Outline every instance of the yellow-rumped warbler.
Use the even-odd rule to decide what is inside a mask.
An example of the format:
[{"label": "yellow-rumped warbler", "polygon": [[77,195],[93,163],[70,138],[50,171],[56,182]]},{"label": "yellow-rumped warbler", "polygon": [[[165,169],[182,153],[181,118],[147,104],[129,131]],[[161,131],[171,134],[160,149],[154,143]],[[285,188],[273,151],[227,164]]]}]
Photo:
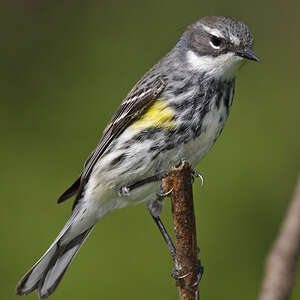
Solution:
[{"label": "yellow-rumped warbler", "polygon": [[159,218],[162,205],[161,199],[164,195],[159,193],[161,180],[173,166],[183,159],[187,160],[192,166],[196,165],[212,146],[222,130],[228,115],[233,98],[235,78],[237,72],[246,59],[259,61],[257,57],[251,50],[253,39],[248,27],[240,21],[231,18],[210,16],[201,19],[188,27],[172,50],[147,72],[126,97],[105,129],[98,145],[89,157],[79,178],[62,195],[58,200],[59,203],[76,194],[71,216],[58,236],[40,260],[26,273],[17,286],[17,294],[22,295],[37,290],[40,297],[45,298],[54,291],[74,256],[97,222],[107,214],[130,203],[146,202],[149,210],[172,250],[172,244]]}]

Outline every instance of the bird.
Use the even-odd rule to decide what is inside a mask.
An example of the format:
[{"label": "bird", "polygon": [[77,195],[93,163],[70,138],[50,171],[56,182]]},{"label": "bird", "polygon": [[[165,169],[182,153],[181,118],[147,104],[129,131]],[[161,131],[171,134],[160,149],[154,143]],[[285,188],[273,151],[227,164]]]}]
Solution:
[{"label": "bird", "polygon": [[[186,160],[194,168],[213,145],[221,133],[229,114],[233,99],[235,86],[235,77],[247,60],[260,61],[253,51],[253,37],[248,27],[242,22],[234,18],[221,16],[206,16],[188,26],[172,49],[151,68],[135,85],[124,99],[103,132],[98,144],[86,161],[79,177],[58,199],[59,204],[75,195],[71,216],[47,251],[20,280],[15,291],[19,295],[28,294],[36,290],[40,298],[46,298],[54,292],[75,255],[89,235],[98,221],[111,212],[133,203],[145,203],[151,215],[167,242],[171,252],[175,250],[160,218],[164,198],[169,193],[163,193],[161,187],[162,180],[179,161]],[[174,269],[174,277],[179,276]],[[195,170],[194,174],[201,176]]]}]

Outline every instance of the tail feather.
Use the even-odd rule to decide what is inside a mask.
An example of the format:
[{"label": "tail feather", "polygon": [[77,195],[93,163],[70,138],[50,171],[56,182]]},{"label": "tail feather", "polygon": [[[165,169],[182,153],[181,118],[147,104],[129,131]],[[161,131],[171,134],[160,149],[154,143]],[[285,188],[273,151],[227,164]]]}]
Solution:
[{"label": "tail feather", "polygon": [[40,298],[46,298],[55,290],[75,255],[93,228],[93,226],[70,241],[66,243],[60,243],[60,239],[67,230],[69,228],[66,228],[64,233],[59,235],[60,238],[55,240],[54,242],[43,256],[24,276],[17,285],[17,294],[20,295],[28,294],[37,289]]},{"label": "tail feather", "polygon": [[26,295],[32,292],[37,289],[40,281],[42,277],[44,271],[47,267],[51,260],[57,248],[57,245],[51,245],[51,246],[48,250],[38,262],[22,277],[17,286],[16,291],[17,295]]}]

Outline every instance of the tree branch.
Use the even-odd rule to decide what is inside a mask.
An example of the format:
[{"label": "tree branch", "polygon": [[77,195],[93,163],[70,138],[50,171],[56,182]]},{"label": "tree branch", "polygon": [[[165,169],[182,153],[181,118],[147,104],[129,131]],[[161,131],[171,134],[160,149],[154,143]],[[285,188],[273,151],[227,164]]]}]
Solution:
[{"label": "tree branch", "polygon": [[277,238],[266,260],[265,267],[265,274],[261,290],[258,299],[261,300],[284,300],[289,299],[291,292],[295,282],[296,270],[297,261],[299,257],[300,247],[300,179],[299,177],[294,195],[292,199],[286,215]]},{"label": "tree branch", "polygon": [[[189,275],[176,281],[179,291],[180,300],[196,300],[199,298],[197,279],[198,280],[199,267],[197,255],[197,248],[196,229],[193,202],[191,166],[184,160],[180,165],[172,170],[167,178],[163,179],[163,188],[164,194],[172,189],[170,196],[171,198],[174,229],[176,256],[175,265],[179,276]],[[296,189],[277,237],[266,260],[265,267],[265,273],[260,293],[257,300],[285,300],[289,299],[295,282],[297,262],[300,254],[300,179],[299,177]]]},{"label": "tree branch", "polygon": [[197,249],[196,230],[194,210],[193,201],[192,184],[191,167],[187,162],[183,161],[180,166],[173,169],[167,178],[163,179],[163,188],[164,192],[170,191],[172,188],[171,198],[174,229],[174,242],[176,250],[176,260],[175,264],[179,277],[188,274],[185,278],[177,280],[176,283],[179,289],[180,300],[195,300],[199,298],[197,280],[199,269],[197,255]]}]

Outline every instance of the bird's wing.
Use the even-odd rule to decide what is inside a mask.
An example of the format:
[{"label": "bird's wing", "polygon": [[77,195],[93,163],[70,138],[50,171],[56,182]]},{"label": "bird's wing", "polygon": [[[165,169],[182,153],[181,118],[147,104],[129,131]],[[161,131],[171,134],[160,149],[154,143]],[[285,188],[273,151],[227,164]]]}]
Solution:
[{"label": "bird's wing", "polygon": [[[60,203],[78,193],[87,181],[95,164],[105,151],[112,141],[116,139],[128,126],[134,120],[139,117],[152,102],[157,99],[165,87],[167,82],[167,78],[157,73],[152,69],[143,76],[141,80],[137,83],[122,102],[118,109],[111,120],[106,127],[100,140],[96,148],[90,155],[84,165],[83,171],[79,177],[59,198],[56,202]],[[148,76],[152,74],[154,76]]]}]

